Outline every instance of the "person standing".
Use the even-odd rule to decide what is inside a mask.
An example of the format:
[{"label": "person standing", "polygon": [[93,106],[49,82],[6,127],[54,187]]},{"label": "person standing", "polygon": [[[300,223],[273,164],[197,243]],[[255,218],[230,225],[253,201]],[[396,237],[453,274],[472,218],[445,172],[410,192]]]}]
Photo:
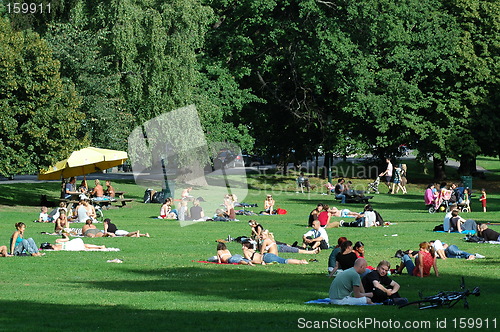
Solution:
[{"label": "person standing", "polygon": [[486,212],[486,206],[487,200],[486,193],[484,188],[482,188],[481,191],[481,198],[480,196],[479,201],[481,201],[482,206],[483,210],[483,212]]},{"label": "person standing", "polygon": [[391,191],[391,181],[393,174],[393,166],[391,162],[390,158],[386,158],[387,167],[385,171],[379,174],[380,177],[384,176],[385,178],[385,182],[388,188],[388,192],[390,195]]}]

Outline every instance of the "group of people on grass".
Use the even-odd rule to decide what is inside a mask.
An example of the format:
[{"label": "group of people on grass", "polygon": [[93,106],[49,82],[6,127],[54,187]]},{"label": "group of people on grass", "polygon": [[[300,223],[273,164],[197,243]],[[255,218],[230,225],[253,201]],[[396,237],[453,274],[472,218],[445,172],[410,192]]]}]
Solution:
[{"label": "group of people on grass", "polygon": [[[395,304],[405,303],[406,299],[400,297],[399,291],[400,285],[388,276],[392,274],[402,274],[405,269],[409,275],[423,278],[429,276],[433,270],[435,275],[440,276],[437,263],[438,259],[459,258],[466,260],[472,260],[485,257],[479,254],[473,254],[460,250],[455,244],[448,244],[438,240],[420,243],[418,251],[408,250],[400,255],[401,263],[393,269],[388,261],[384,260],[380,261],[375,268],[368,265],[365,256],[365,245],[360,241],[353,243],[345,237],[340,237],[328,260],[328,272],[330,277],[336,277],[331,284],[329,292],[331,303],[356,305],[376,303]],[[375,213],[371,205],[367,204],[361,213],[344,211],[329,207],[325,204],[319,203],[314,210],[310,212],[308,225],[312,228],[303,235],[301,246],[297,242],[290,246],[285,243],[277,242],[272,234],[259,223],[254,220],[249,221],[252,231],[248,241],[242,241],[242,255],[231,255],[225,243],[219,243],[217,247],[217,258],[219,263],[236,263],[248,265],[263,264],[275,262],[293,264],[307,264],[307,260],[279,258],[279,253],[283,252],[287,253],[292,252],[304,254],[316,253],[330,248],[327,230],[331,216],[355,218],[358,227],[363,224],[357,220],[364,218],[364,222],[373,223],[377,225]],[[479,235],[496,241],[500,239],[500,234],[488,228],[486,224],[478,225],[474,223]],[[456,227],[469,227],[470,222],[460,219],[456,209],[452,209],[449,216],[451,228]]]},{"label": "group of people on grass", "polygon": [[[339,209],[335,207],[331,207],[326,204],[318,203],[315,209],[310,212],[308,222],[308,226],[311,227],[314,220],[319,220],[321,227],[325,228],[346,227],[365,227],[380,226],[384,224],[382,217],[374,210],[371,204],[366,204],[361,212],[354,212],[347,209]],[[350,218],[355,218],[355,220],[351,222],[345,222],[344,220],[336,221],[331,221],[331,217]]]},{"label": "group of people on grass", "polygon": [[[224,195],[221,207],[217,209],[212,217],[206,216],[201,203],[206,201],[201,196],[196,198],[190,194],[193,188],[189,187],[182,191],[181,198],[176,208],[173,197],[167,197],[160,208],[160,214],[157,219],[166,219],[183,221],[187,220],[198,221],[239,221],[237,218],[237,213],[242,214],[235,209],[238,207],[244,207],[248,206],[256,208],[257,204],[247,204],[238,202],[237,196],[234,194],[228,194]],[[264,201],[264,210],[258,213],[264,215],[270,215],[277,214],[277,210],[275,208],[276,203],[272,195],[268,194]],[[188,208],[190,202],[192,206]]]},{"label": "group of people on grass", "polygon": [[[10,239],[9,247],[5,246],[0,246],[0,257],[20,256],[24,255],[29,256],[43,256],[33,238],[25,238],[26,224],[22,222],[15,223],[15,230]],[[118,236],[133,237],[150,237],[149,233],[142,234],[139,230],[131,232],[118,229],[116,225],[108,218],[103,221],[104,227],[104,231],[97,228],[91,219],[87,219],[81,230],[81,235],[85,237],[114,237]],[[70,232],[76,235],[73,231],[66,227],[63,227],[58,234],[62,235],[62,239],[57,239],[55,244],[50,247],[44,249],[63,250],[73,250],[97,249],[104,249],[106,246],[97,246],[84,244],[82,239],[78,238],[70,240]]]},{"label": "group of people on grass", "polygon": [[[319,243],[325,239],[320,239],[317,245],[311,245],[311,250],[307,250],[305,246],[300,248],[297,243],[290,245],[276,240],[273,233],[266,229],[254,220],[250,220],[248,223],[251,228],[251,235],[248,237],[240,237],[236,240],[242,244],[242,255],[232,255],[227,248],[224,242],[217,243],[217,261],[220,263],[229,263],[249,265],[278,263],[283,264],[308,264],[308,261],[304,259],[286,259],[279,256],[279,253],[318,254],[321,249]],[[327,236],[325,241],[328,241]]]}]

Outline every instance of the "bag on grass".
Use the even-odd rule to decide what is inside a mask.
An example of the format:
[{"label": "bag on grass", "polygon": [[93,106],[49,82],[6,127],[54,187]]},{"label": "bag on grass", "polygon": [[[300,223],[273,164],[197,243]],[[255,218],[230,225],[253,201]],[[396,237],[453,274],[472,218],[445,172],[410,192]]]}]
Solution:
[{"label": "bag on grass", "polygon": [[444,227],[443,224],[442,224],[435,226],[433,230],[434,232],[443,231],[444,231]]},{"label": "bag on grass", "polygon": [[476,235],[467,235],[466,240],[466,242],[471,242],[476,243],[483,242],[484,240],[484,239]]},{"label": "bag on grass", "polygon": [[276,210],[276,211],[278,215],[282,215],[287,214],[287,210],[279,208]]},{"label": "bag on grass", "polygon": [[145,203],[151,203],[152,197],[155,191],[152,189],[147,189],[144,194],[143,201]]}]

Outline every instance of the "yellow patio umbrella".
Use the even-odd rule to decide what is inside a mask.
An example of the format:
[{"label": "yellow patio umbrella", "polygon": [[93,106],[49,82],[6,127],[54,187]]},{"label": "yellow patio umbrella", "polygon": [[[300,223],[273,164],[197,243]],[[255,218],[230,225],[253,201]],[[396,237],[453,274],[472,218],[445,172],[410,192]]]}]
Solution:
[{"label": "yellow patio umbrella", "polygon": [[69,158],[58,162],[47,170],[41,170],[38,176],[38,180],[57,180],[62,178],[66,178],[74,176],[80,176],[101,171],[123,164],[128,158],[127,153],[123,151],[111,150],[92,147],[88,147],[71,153]]}]

